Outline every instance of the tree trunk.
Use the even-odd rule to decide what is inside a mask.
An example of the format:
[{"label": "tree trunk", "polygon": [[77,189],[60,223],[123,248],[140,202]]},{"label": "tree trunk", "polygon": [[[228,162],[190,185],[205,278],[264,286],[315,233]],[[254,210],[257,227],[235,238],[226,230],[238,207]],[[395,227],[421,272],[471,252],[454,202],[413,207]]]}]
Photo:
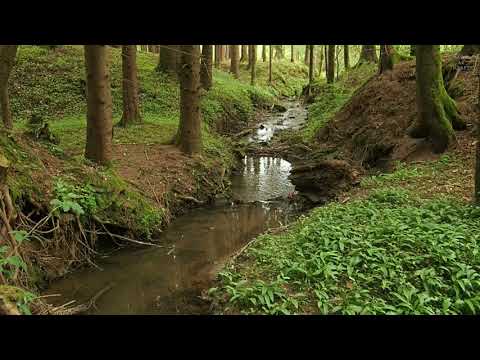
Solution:
[{"label": "tree trunk", "polygon": [[266,49],[266,45],[262,45],[262,61],[265,62],[267,61]]},{"label": "tree trunk", "polygon": [[312,85],[314,76],[313,77],[314,67],[314,45],[309,45],[309,91]]},{"label": "tree trunk", "polygon": [[13,129],[13,122],[11,114],[9,98],[8,87],[8,83],[10,75],[14,65],[17,51],[18,45],[0,45],[0,106],[1,110],[0,114],[2,118],[5,128],[9,129]]},{"label": "tree trunk", "polygon": [[329,62],[328,55],[328,45],[324,45],[324,50],[325,66],[325,78],[327,78],[328,74],[328,65],[329,67],[328,60]]},{"label": "tree trunk", "polygon": [[417,110],[418,116],[417,123],[408,130],[411,137],[418,138],[428,138],[432,144],[433,151],[437,153],[445,151],[451,142],[456,138],[453,129],[465,129],[465,125],[458,112],[455,101],[447,94],[443,81],[439,45],[416,45]]},{"label": "tree trunk", "polygon": [[177,73],[177,64],[179,56],[178,50],[179,46],[177,45],[161,45],[159,60],[159,63],[157,67],[157,71],[163,72],[176,77]]},{"label": "tree trunk", "polygon": [[271,44],[269,47],[269,83],[271,86],[272,82],[272,51],[273,53]]},{"label": "tree trunk", "polygon": [[392,45],[380,45],[380,53],[379,72],[380,74],[384,73],[384,72],[393,70],[394,60],[394,49]]},{"label": "tree trunk", "polygon": [[336,46],[334,45],[328,45],[328,60],[327,79],[327,83],[332,83],[334,82],[335,74],[335,50]]},{"label": "tree trunk", "polygon": [[200,79],[202,87],[206,90],[210,89],[212,85],[212,76],[213,72],[212,63],[212,45],[203,45],[202,52],[202,60],[200,72]]},{"label": "tree trunk", "polygon": [[292,63],[295,62],[294,53],[294,45],[291,45],[291,61]]},{"label": "tree trunk", "polygon": [[350,61],[349,54],[349,47],[348,45],[344,45],[344,64],[345,70],[348,70],[350,68],[350,64],[349,59]]},{"label": "tree trunk", "polygon": [[283,59],[284,55],[283,50],[283,45],[274,45],[275,51],[275,59],[279,60]]},{"label": "tree trunk", "polygon": [[189,155],[198,154],[201,150],[201,134],[200,111],[200,99],[199,95],[200,79],[200,50],[199,45],[181,45],[181,65],[179,73],[180,85],[180,110],[181,110],[178,136],[177,141],[181,151]]},{"label": "tree trunk", "polygon": [[108,164],[112,159],[112,101],[110,83],[110,76],[108,66],[108,47],[104,45],[85,45],[85,58],[87,81],[87,134],[85,154],[86,158],[99,164]]},{"label": "tree trunk", "polygon": [[230,54],[231,58],[230,71],[233,75],[234,77],[238,79],[239,77],[239,45],[230,45]]},{"label": "tree trunk", "polygon": [[[480,205],[480,121],[477,121],[477,129],[476,127],[477,134],[476,153],[475,176],[475,190],[474,199],[476,205]],[[477,114],[480,114],[480,68],[477,67],[478,86],[477,103]]]},{"label": "tree trunk", "polygon": [[[255,57],[255,61],[256,61],[256,45],[249,45],[248,54],[248,61],[247,70],[250,70],[252,65],[253,60],[254,61],[253,57]],[[254,47],[255,49],[253,49]]]},{"label": "tree trunk", "polygon": [[122,82],[123,100],[123,114],[119,124],[125,127],[133,123],[142,123],[142,119],[139,108],[139,90],[137,73],[136,52],[136,45],[124,45],[122,48],[122,72],[123,78]]},{"label": "tree trunk", "polygon": [[248,45],[241,45],[241,53],[240,62],[244,62],[248,60]]},{"label": "tree trunk", "polygon": [[358,66],[364,63],[377,63],[378,59],[376,51],[376,46],[374,45],[362,45],[360,56],[357,66]]},{"label": "tree trunk", "polygon": [[317,47],[318,68],[319,72],[319,76],[321,76],[323,68],[324,59],[324,55],[323,49],[324,45]]},{"label": "tree trunk", "polygon": [[480,53],[480,45],[464,45],[461,51],[460,50],[460,55],[465,56],[471,56]]},{"label": "tree trunk", "polygon": [[310,45],[306,45],[305,50],[305,56],[304,61],[305,65],[309,65],[310,54],[309,53],[310,49]]},{"label": "tree trunk", "polygon": [[222,46],[220,45],[215,45],[215,68],[219,69],[222,59],[222,53],[221,55],[222,50]]},{"label": "tree trunk", "polygon": [[251,85],[253,86],[255,85],[256,75],[256,57],[257,59],[256,50],[257,46],[256,45],[252,45],[250,49],[250,63],[251,77]]},{"label": "tree trunk", "polygon": [[416,56],[416,45],[410,45],[410,56]]}]

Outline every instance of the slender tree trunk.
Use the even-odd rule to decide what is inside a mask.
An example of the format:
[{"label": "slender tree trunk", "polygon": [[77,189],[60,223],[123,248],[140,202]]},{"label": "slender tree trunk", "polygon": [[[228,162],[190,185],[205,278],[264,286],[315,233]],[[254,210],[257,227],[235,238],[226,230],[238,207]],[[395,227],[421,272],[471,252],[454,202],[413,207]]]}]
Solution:
[{"label": "slender tree trunk", "polygon": [[394,49],[392,45],[380,45],[380,53],[379,72],[380,74],[389,71],[393,70],[394,60]]},{"label": "slender tree trunk", "polygon": [[305,65],[309,65],[310,54],[309,53],[310,49],[310,45],[306,45],[305,50],[305,57],[304,61]]},{"label": "slender tree trunk", "polygon": [[279,60],[283,59],[284,55],[283,50],[283,45],[274,45],[275,51],[275,59]]},{"label": "slender tree trunk", "polygon": [[250,63],[251,76],[251,85],[253,86],[255,85],[256,77],[256,61],[257,57],[256,52],[257,47],[256,45],[252,45],[250,49],[250,58],[251,64]]},{"label": "slender tree trunk", "polygon": [[271,86],[272,82],[272,50],[272,45],[269,45],[269,83]]},{"label": "slender tree trunk", "polygon": [[234,77],[238,79],[239,77],[239,45],[230,45],[230,52],[231,58],[230,71],[233,75]]},{"label": "slender tree trunk", "polygon": [[410,45],[410,56],[416,56],[416,45]]},{"label": "slender tree trunk", "polygon": [[266,45],[262,45],[262,61],[265,62],[267,61],[266,49]]},{"label": "slender tree trunk", "polygon": [[220,68],[221,58],[221,50],[222,46],[220,45],[215,45],[215,65],[214,63],[215,68],[219,69]]},{"label": "slender tree trunk", "polygon": [[292,63],[295,62],[294,51],[294,45],[291,45],[291,61]]},{"label": "slender tree trunk", "polygon": [[324,59],[323,52],[323,48],[324,46],[322,45],[317,48],[318,65],[319,75],[320,76],[321,76],[323,68]]},{"label": "slender tree trunk", "polygon": [[241,53],[240,62],[244,62],[247,61],[248,57],[248,45],[241,45]]},{"label": "slender tree trunk", "polygon": [[200,82],[200,45],[180,45],[181,53],[181,65],[179,69],[180,91],[180,111],[181,109],[179,129],[177,138],[177,142],[182,152],[191,155],[200,153],[201,149],[201,132],[200,109],[200,98],[199,94]]},{"label": "slender tree trunk", "polygon": [[336,55],[335,54],[336,70],[336,79],[338,82],[339,76],[339,68],[340,70],[339,59],[340,47],[336,47],[335,51]]},{"label": "slender tree trunk", "polygon": [[314,74],[313,76],[314,70],[314,45],[309,45],[309,91],[311,87],[313,82]]},{"label": "slender tree trunk", "polygon": [[329,65],[328,60],[329,62],[328,55],[328,45],[324,45],[324,50],[325,66],[325,77],[327,80],[328,74],[328,67]]},{"label": "slender tree trunk", "polygon": [[[480,205],[480,121],[477,121],[477,129],[476,127],[477,133],[476,153],[475,176],[475,189],[474,200],[476,205]],[[477,66],[478,87],[477,102],[477,114],[480,114],[480,68]]]},{"label": "slender tree trunk", "polygon": [[378,59],[376,51],[376,46],[374,45],[362,45],[359,61],[357,65],[358,66],[364,63],[377,63]]},{"label": "slender tree trunk", "polygon": [[[252,65],[253,59],[254,61],[253,57],[255,57],[256,57],[256,50],[256,45],[249,45],[248,54],[248,61],[247,70],[250,70]],[[255,53],[252,51],[254,51],[253,48],[255,48]],[[255,59],[255,60],[256,62],[256,58]]]},{"label": "slender tree trunk", "polygon": [[334,82],[335,74],[335,50],[336,46],[334,45],[328,45],[328,60],[327,79],[327,83],[332,83]]},{"label": "slender tree trunk", "polygon": [[1,110],[0,114],[5,128],[9,129],[13,129],[13,122],[11,114],[9,98],[8,87],[8,83],[10,75],[14,65],[17,51],[18,45],[0,45],[0,106]]},{"label": "slender tree trunk", "polygon": [[87,81],[87,133],[85,154],[86,158],[99,164],[108,164],[112,159],[112,137],[113,133],[112,114],[112,101],[110,83],[110,75],[108,67],[108,47],[104,45],[85,45],[85,58]]},{"label": "slender tree trunk", "polygon": [[177,75],[177,64],[179,56],[179,45],[161,45],[160,51],[159,62],[157,67],[157,71],[164,72],[170,75],[175,76]]},{"label": "slender tree trunk", "polygon": [[142,123],[142,119],[139,106],[139,90],[137,73],[136,52],[136,45],[124,45],[122,48],[122,72],[123,78],[122,82],[123,100],[123,114],[119,124],[125,127],[133,123]]},{"label": "slender tree trunk", "polygon": [[348,70],[350,67],[349,48],[349,46],[348,45],[344,45],[344,64],[345,70]]},{"label": "slender tree trunk", "polygon": [[409,129],[409,135],[415,138],[428,138],[432,144],[433,151],[437,153],[445,151],[449,145],[455,138],[454,129],[465,129],[465,125],[458,112],[455,101],[448,95],[445,88],[442,74],[440,54],[440,45],[416,45],[416,67],[417,89],[417,107],[418,119],[416,124]]},{"label": "slender tree trunk", "polygon": [[202,50],[202,59],[200,73],[200,79],[202,87],[206,90],[210,89],[212,85],[212,76],[213,72],[212,63],[212,45],[203,45]]}]

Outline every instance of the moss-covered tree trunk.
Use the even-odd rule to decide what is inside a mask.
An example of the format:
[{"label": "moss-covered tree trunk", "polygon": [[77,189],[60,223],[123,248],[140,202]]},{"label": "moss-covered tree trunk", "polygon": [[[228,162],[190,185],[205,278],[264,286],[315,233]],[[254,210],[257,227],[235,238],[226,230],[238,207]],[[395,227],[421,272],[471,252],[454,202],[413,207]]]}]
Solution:
[{"label": "moss-covered tree trunk", "polygon": [[161,45],[159,57],[159,63],[157,67],[157,71],[163,72],[169,74],[170,76],[177,77],[177,64],[179,56],[179,45]]},{"label": "moss-covered tree trunk", "polygon": [[213,72],[212,63],[212,55],[213,57],[212,50],[213,50],[212,45],[203,45],[202,50],[202,54],[200,74],[200,79],[202,87],[206,90],[210,89],[212,85],[212,76]]},{"label": "moss-covered tree trunk", "polygon": [[234,77],[238,79],[239,77],[239,45],[230,45],[230,61],[231,59],[230,66],[230,72],[232,73]]},{"label": "moss-covered tree trunk", "polygon": [[395,53],[394,49],[392,45],[380,45],[380,53],[379,72],[380,74],[389,71],[393,70],[394,60],[394,53]]},{"label": "moss-covered tree trunk", "polygon": [[328,45],[328,60],[327,79],[327,83],[333,83],[335,78],[335,52],[336,46],[334,45]]},{"label": "moss-covered tree trunk", "polygon": [[344,66],[345,70],[348,70],[350,67],[349,47],[348,45],[344,45]]},{"label": "moss-covered tree trunk", "polygon": [[443,80],[439,45],[416,45],[416,57],[417,111],[418,115],[417,122],[409,130],[410,137],[419,138],[428,138],[432,145],[433,151],[437,153],[444,152],[455,138],[454,129],[460,130],[466,127],[458,112],[455,101],[450,97],[446,91]]},{"label": "moss-covered tree trunk", "polygon": [[142,123],[142,118],[140,113],[139,100],[139,91],[137,71],[136,52],[136,45],[124,45],[122,48],[122,84],[123,106],[123,113],[120,121],[120,125],[125,127],[133,123]]},{"label": "moss-covered tree trunk", "polygon": [[255,45],[251,45],[250,50],[250,61],[251,81],[251,85],[253,86],[255,85],[256,77],[256,64],[257,56],[256,52],[257,50],[257,46]]},{"label": "moss-covered tree trunk", "polygon": [[87,131],[85,157],[99,164],[108,164],[112,159],[112,102],[110,82],[110,74],[108,66],[108,47],[104,45],[85,45],[85,59],[87,83]]},{"label": "moss-covered tree trunk", "polygon": [[9,98],[8,85],[9,78],[14,65],[17,51],[18,45],[0,45],[0,107],[1,109],[0,114],[5,128],[9,129],[13,129],[13,120],[11,114]]},{"label": "moss-covered tree trunk", "polygon": [[189,155],[198,154],[201,150],[201,133],[200,110],[200,98],[199,94],[200,82],[200,45],[180,45],[181,52],[179,72],[180,92],[180,120],[177,138],[177,143],[181,151]]},{"label": "moss-covered tree trunk", "polygon": [[460,52],[460,55],[465,56],[470,56],[475,55],[480,53],[480,45],[464,45]]},{"label": "moss-covered tree trunk", "polygon": [[374,45],[362,45],[359,61],[358,60],[357,66],[358,66],[364,63],[377,63],[378,59],[376,51],[376,46]]}]

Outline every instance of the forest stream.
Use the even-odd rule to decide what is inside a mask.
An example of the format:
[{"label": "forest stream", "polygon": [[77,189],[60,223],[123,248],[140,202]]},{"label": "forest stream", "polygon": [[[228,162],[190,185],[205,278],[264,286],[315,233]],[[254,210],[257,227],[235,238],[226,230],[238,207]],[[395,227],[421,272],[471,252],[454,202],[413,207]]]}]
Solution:
[{"label": "forest stream", "polygon": [[[51,302],[59,306],[75,299],[75,304],[84,304],[96,298],[88,314],[209,314],[209,304],[200,297],[201,291],[207,289],[224,263],[258,235],[268,230],[282,226],[296,218],[301,212],[289,198],[295,189],[288,178],[292,164],[281,158],[246,156],[240,169],[232,175],[232,199],[218,201],[212,205],[193,210],[175,219],[154,243],[162,247],[124,248],[99,257],[96,262],[99,268],[89,268],[72,273],[53,283],[46,292]],[[306,122],[307,110],[297,101],[286,101],[286,112],[267,114],[255,132],[249,136],[248,141],[266,144],[278,130],[297,129]]]}]

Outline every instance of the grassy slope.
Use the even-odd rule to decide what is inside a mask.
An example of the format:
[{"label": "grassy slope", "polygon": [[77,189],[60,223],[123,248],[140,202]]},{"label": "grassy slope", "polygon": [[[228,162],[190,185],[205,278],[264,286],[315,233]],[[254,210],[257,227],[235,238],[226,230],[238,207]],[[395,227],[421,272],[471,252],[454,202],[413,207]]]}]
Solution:
[{"label": "grassy slope", "polygon": [[[157,194],[166,198],[166,208],[161,208],[150,198],[119,176],[115,165],[110,168],[95,168],[83,159],[86,119],[86,104],[82,82],[85,78],[83,52],[81,46],[66,46],[57,51],[50,51],[37,46],[20,46],[17,63],[10,81],[11,103],[15,126],[14,135],[0,134],[0,145],[4,154],[12,163],[12,170],[8,180],[13,198],[19,207],[29,206],[33,203],[44,207],[44,211],[51,209],[50,199],[57,199],[67,204],[72,193],[77,197],[72,200],[81,206],[86,214],[81,216],[88,230],[89,215],[94,215],[104,221],[130,228],[135,237],[149,236],[153,231],[165,225],[171,217],[167,210],[176,201],[168,194]],[[229,139],[216,133],[214,123],[227,117],[231,122],[244,123],[255,113],[257,107],[271,104],[276,101],[276,93],[260,75],[256,87],[234,79],[224,71],[214,70],[214,88],[202,96],[203,136],[204,152],[188,176],[197,177],[204,175],[212,181],[209,171],[223,167],[227,169],[233,164],[233,154]],[[179,118],[179,84],[154,71],[159,57],[150,53],[138,53],[138,62],[141,105],[145,124],[124,129],[115,127],[114,144],[167,144],[176,132]],[[33,113],[39,114],[50,123],[50,127],[60,140],[60,145],[34,142],[21,135],[27,121]],[[121,65],[120,50],[111,48],[111,71],[114,121],[118,121],[121,115]],[[249,77],[242,70],[242,77]],[[299,84],[302,80],[291,80]]]},{"label": "grassy slope", "polygon": [[[254,244],[234,263],[228,265],[220,275],[216,287],[211,290],[212,297],[217,301],[221,312],[278,314],[289,313],[352,314],[480,314],[480,211],[471,204],[473,185],[474,144],[462,140],[459,148],[435,161],[408,165],[399,164],[394,173],[364,178],[359,187],[344,196],[339,202],[315,209],[309,214],[290,226],[286,232],[276,235],[265,234],[256,239]],[[321,96],[312,107],[309,126],[302,136],[308,141],[327,118],[341,107],[352,91],[348,90],[339,96]],[[317,107],[326,111],[314,114]]]}]

